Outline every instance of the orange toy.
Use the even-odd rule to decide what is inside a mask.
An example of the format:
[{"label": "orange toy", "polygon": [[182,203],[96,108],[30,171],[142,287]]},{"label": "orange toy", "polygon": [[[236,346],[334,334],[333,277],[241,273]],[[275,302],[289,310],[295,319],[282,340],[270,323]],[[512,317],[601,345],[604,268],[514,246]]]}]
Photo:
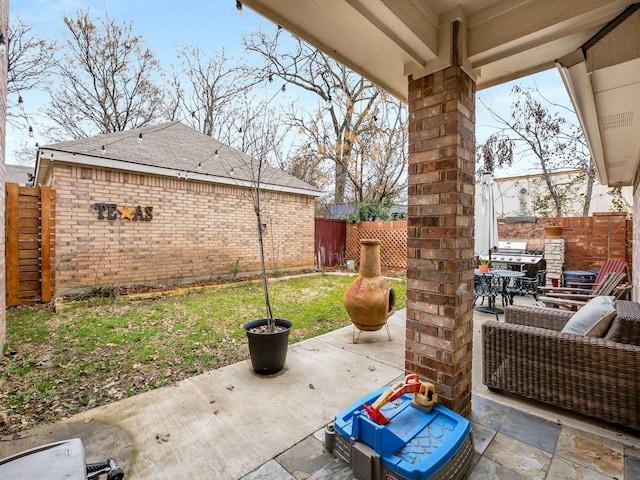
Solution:
[{"label": "orange toy", "polygon": [[369,417],[377,424],[384,425],[390,421],[385,415],[380,412],[380,408],[386,404],[395,400],[407,393],[414,393],[413,402],[417,405],[424,408],[431,408],[436,403],[437,399],[434,385],[429,383],[421,382],[417,374],[410,374],[405,377],[404,382],[399,382],[381,395],[369,406],[365,404],[363,406]]}]

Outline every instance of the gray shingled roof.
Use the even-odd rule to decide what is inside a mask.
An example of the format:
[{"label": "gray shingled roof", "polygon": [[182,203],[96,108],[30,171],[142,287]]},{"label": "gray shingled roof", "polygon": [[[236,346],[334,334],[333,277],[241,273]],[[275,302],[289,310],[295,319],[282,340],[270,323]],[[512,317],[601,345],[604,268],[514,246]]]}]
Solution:
[{"label": "gray shingled roof", "polygon": [[[222,177],[237,182],[253,182],[252,166],[256,166],[258,162],[240,151],[232,148],[179,122],[175,121],[158,125],[90,137],[43,146],[41,150],[67,153],[98,158],[103,158],[136,165],[169,169],[191,178],[211,177],[211,182]],[[266,166],[261,176],[261,187],[276,186],[304,190],[308,190],[308,194],[321,193],[314,187],[282,171]],[[82,158],[77,158],[78,163],[82,163]]]},{"label": "gray shingled roof", "polygon": [[20,165],[6,164],[5,167],[5,179],[6,183],[17,183],[21,185],[27,185],[32,183],[29,177],[30,174],[34,174],[34,170],[35,170],[33,166],[24,166]]}]

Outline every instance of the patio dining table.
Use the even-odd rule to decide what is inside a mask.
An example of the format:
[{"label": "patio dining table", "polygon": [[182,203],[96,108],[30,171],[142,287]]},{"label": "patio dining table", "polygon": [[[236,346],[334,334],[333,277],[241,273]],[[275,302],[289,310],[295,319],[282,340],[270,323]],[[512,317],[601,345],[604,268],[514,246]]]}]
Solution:
[{"label": "patio dining table", "polygon": [[[493,284],[493,278],[499,278],[498,286],[485,292],[476,292],[475,299],[479,296],[486,296],[490,305],[486,306],[481,305],[473,307],[477,311],[495,314],[497,316],[504,313],[504,310],[496,307],[496,298],[500,293],[503,297],[503,304],[505,298],[510,302],[509,295],[507,294],[509,282],[514,278],[520,278],[525,276],[524,272],[502,269],[490,270],[487,272],[481,272],[477,267],[474,271],[474,286],[480,284],[485,285],[488,283]],[[487,295],[482,294],[487,292]]]}]

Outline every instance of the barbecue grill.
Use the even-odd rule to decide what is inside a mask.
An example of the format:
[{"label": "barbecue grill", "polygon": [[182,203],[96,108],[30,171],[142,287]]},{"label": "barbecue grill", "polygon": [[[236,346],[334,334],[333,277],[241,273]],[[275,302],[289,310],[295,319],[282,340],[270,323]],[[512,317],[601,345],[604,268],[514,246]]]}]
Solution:
[{"label": "barbecue grill", "polygon": [[527,241],[499,241],[498,250],[491,255],[491,260],[492,264],[506,266],[509,270],[523,271],[527,271],[530,267],[538,264],[544,257],[543,252],[539,250],[527,249]]}]

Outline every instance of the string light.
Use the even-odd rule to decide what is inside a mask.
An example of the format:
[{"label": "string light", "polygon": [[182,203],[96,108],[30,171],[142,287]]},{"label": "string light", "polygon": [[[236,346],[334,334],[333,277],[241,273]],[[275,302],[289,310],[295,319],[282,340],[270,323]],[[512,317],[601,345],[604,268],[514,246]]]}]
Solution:
[{"label": "string light", "polygon": [[106,146],[104,145],[102,145],[101,149],[101,153],[104,154],[106,154]]},{"label": "string light", "polygon": [[141,133],[139,133],[137,141],[138,145],[139,144],[142,142],[143,134]]},{"label": "string light", "polygon": [[282,87],[282,92],[285,92],[286,90],[286,84],[283,84]]},{"label": "string light", "polygon": [[218,149],[216,149],[214,153],[215,158],[217,159],[218,157]]},{"label": "string light", "polygon": [[18,108],[23,111],[24,111],[24,103],[23,98],[20,94],[19,96],[18,101]]},{"label": "string light", "polygon": [[34,132],[32,127],[30,126],[29,125],[28,132],[28,136],[31,138],[35,137],[34,136]]},{"label": "string light", "polygon": [[199,170],[202,170],[202,162],[199,162],[198,167]]},{"label": "string light", "polygon": [[238,11],[242,11],[243,6],[242,5],[241,1],[239,0],[237,0],[236,3],[236,8]]}]

